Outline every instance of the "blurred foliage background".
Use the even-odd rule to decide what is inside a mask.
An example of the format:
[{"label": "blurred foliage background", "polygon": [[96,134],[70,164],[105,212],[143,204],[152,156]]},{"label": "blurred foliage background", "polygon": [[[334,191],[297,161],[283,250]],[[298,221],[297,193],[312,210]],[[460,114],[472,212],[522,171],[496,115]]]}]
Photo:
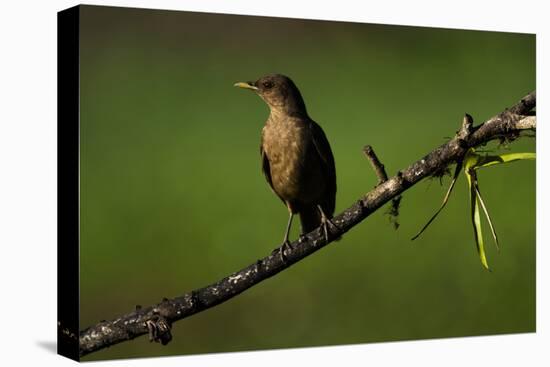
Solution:
[{"label": "blurred foliage background", "polygon": [[[391,176],[454,135],[465,112],[472,114],[478,123],[503,110],[535,88],[535,35],[283,19],[85,6],[81,14],[81,328],[131,311],[136,304],[149,305],[206,285],[265,256],[281,242],[288,211],[270,190],[260,171],[259,135],[269,109],[255,94],[232,87],[235,81],[251,80],[276,71],[291,76],[303,93],[310,115],[324,128],[334,151],[338,178],[337,213],[375,186],[376,178],[361,150],[366,143],[372,145]],[[475,248],[465,178],[461,177],[446,209],[418,241],[409,241],[439,206],[450,179],[422,181],[404,194],[398,231],[393,229],[383,208],[352,230],[343,239],[228,302],[174,324],[172,342],[164,348],[142,337],[87,356],[85,360],[313,346],[535,331],[535,162],[519,162],[482,170],[479,174],[481,188],[501,239],[501,253],[495,252],[487,225],[485,231],[491,274],[482,268]],[[535,139],[523,138],[506,147],[489,144],[487,150],[535,151]]]}]

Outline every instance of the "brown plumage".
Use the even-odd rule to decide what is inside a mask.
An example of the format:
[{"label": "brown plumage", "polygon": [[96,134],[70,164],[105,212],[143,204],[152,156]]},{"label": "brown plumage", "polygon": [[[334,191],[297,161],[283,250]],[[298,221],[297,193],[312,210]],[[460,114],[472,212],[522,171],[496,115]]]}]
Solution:
[{"label": "brown plumage", "polygon": [[327,224],[334,225],[330,220],[334,212],[336,192],[336,175],[333,155],[328,141],[321,127],[308,116],[303,99],[298,89],[291,79],[282,74],[266,75],[255,82],[238,83],[234,85],[253,90],[269,105],[270,114],[262,131],[260,149],[262,164],[262,169],[267,181],[274,192],[289,209],[289,218],[283,244],[280,249],[283,259],[285,247],[289,245],[288,237],[292,220],[294,214],[300,214],[303,235],[322,225],[327,241],[328,237]]}]

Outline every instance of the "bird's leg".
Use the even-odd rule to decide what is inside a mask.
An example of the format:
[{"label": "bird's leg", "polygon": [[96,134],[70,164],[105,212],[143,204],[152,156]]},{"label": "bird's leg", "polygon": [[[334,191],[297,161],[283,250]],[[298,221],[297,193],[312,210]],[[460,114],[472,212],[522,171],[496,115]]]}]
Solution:
[{"label": "bird's leg", "polygon": [[321,214],[321,226],[323,230],[325,239],[327,243],[329,240],[329,234],[328,227],[329,225],[337,229],[339,229],[337,225],[332,222],[332,220],[327,217],[322,208],[320,205],[316,205]]},{"label": "bird's leg", "polygon": [[292,250],[292,248],[291,244],[289,240],[289,235],[294,214],[290,211],[289,212],[289,217],[283,242],[281,246],[275,249],[272,253],[279,251],[282,262],[286,262],[286,258],[284,254],[284,251],[288,249]]}]

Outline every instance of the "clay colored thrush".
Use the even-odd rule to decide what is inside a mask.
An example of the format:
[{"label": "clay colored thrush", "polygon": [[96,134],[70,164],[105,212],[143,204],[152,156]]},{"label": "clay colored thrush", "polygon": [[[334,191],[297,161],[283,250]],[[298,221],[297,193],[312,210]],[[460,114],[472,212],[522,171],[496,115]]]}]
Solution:
[{"label": "clay colored thrush", "polygon": [[299,213],[303,235],[322,225],[325,238],[328,242],[329,232],[326,225],[335,226],[331,220],[335,207],[336,185],[336,175],[333,155],[328,141],[321,127],[308,116],[304,101],[297,87],[289,77],[278,74],[263,76],[255,82],[238,82],[235,86],[252,90],[262,98],[270,108],[270,114],[262,130],[260,151],[262,163],[262,169],[267,181],[274,192],[288,208],[289,217],[283,242],[279,249],[281,257],[285,261],[284,251],[290,246],[289,235],[293,216]]}]

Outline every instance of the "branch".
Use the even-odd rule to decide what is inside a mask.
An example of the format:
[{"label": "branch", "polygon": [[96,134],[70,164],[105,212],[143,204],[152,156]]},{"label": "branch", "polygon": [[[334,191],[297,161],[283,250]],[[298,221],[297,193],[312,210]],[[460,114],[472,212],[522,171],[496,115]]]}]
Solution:
[{"label": "branch", "polygon": [[451,164],[461,160],[468,149],[491,141],[509,137],[517,137],[522,130],[536,130],[536,117],[529,114],[536,104],[536,95],[534,91],[511,108],[493,117],[474,129],[469,119],[465,118],[465,123],[457,135],[448,142],[440,146],[396,175],[382,182],[351,206],[332,219],[336,226],[329,226],[329,242],[325,241],[323,231],[314,230],[292,243],[292,248],[285,252],[285,262],[276,252],[206,287],[194,290],[176,298],[168,299],[149,307],[141,308],[110,321],[103,321],[80,332],[79,340],[81,356],[149,333],[151,339],[165,344],[171,339],[170,328],[173,322],[180,320],[224,302],[266,279],[273,276],[320,249],[351,229],[389,201],[395,199],[403,192],[423,179],[441,171]]},{"label": "branch", "polygon": [[366,145],[363,149],[364,154],[369,160],[374,171],[378,178],[378,186],[388,180],[384,165],[380,161],[375,153],[373,149],[370,145]]},{"label": "branch", "polygon": [[[370,145],[366,145],[363,149],[364,154],[369,160],[374,171],[378,178],[377,186],[383,183],[388,180],[388,177],[384,165],[380,161],[375,153],[373,149]],[[388,212],[390,221],[393,225],[393,226],[396,231],[399,226],[398,220],[400,203],[403,196],[399,195],[393,198]]]}]

